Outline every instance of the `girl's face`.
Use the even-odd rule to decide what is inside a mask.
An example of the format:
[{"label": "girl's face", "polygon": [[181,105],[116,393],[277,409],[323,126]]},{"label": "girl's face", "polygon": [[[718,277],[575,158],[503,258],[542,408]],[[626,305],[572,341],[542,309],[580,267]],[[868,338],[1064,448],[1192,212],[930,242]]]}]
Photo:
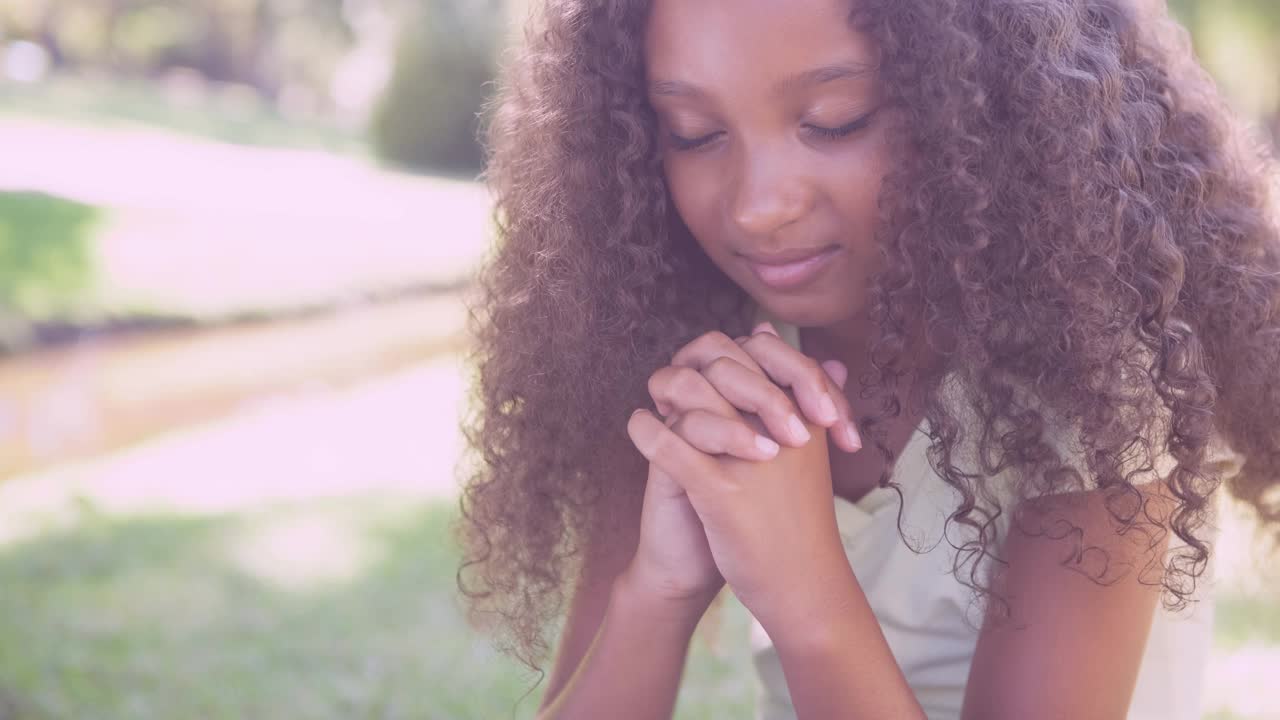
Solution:
[{"label": "girl's face", "polygon": [[768,311],[780,319],[806,326],[829,325],[861,315],[868,281],[881,260],[873,242],[879,191],[888,163],[885,129],[891,117],[878,111],[875,50],[869,38],[850,27],[850,0],[654,0],[644,39],[648,97],[657,114],[665,176],[679,214],[709,258]]}]

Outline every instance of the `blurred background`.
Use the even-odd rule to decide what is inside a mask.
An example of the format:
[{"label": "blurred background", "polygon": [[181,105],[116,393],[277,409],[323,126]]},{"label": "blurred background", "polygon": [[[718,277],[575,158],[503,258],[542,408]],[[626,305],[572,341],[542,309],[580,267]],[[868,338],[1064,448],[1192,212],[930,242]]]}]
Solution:
[{"label": "blurred background", "polygon": [[[482,156],[473,136],[496,56],[525,9],[514,0],[0,0],[0,718],[530,718],[542,689],[520,702],[532,678],[464,626],[454,594],[455,553],[446,528],[455,511],[467,341],[460,295],[492,239],[488,197],[474,181]],[[1280,718],[1280,597],[1251,557],[1247,522],[1228,511],[1219,560],[1218,619],[1205,718]],[[1173,7],[1192,31],[1198,54],[1260,138],[1280,139],[1280,3],[1273,0],[1182,0]],[[696,643],[677,715],[683,718],[748,718],[753,711],[745,613],[730,605],[717,644]]]}]

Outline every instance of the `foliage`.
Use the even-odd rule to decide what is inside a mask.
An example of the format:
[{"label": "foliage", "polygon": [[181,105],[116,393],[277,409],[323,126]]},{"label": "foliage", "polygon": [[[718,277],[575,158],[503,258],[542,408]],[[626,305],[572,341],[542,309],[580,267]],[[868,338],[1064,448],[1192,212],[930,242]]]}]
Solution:
[{"label": "foliage", "polygon": [[344,0],[200,0],[196,2],[169,0],[31,0],[7,7],[0,2],[0,37],[28,39],[40,43],[48,52],[55,70],[106,72],[117,77],[156,78],[171,70],[191,71],[209,81],[249,87],[265,98],[276,99],[292,86],[323,96],[337,63],[355,41],[355,32],[343,10]]},{"label": "foliage", "polygon": [[93,279],[91,234],[100,211],[93,207],[40,193],[0,193],[0,348],[9,347],[22,340],[24,319],[47,317],[71,311],[91,288]]},{"label": "foliage", "polygon": [[412,167],[456,171],[477,171],[483,159],[478,139],[479,117],[495,71],[496,47],[501,31],[500,3],[489,0],[458,2],[451,0],[428,0],[408,24],[401,38],[390,82],[373,116],[371,129],[375,152],[387,161]]},{"label": "foliage", "polygon": [[1280,74],[1275,70],[1280,64],[1280,3],[1275,0],[1169,0],[1169,6],[1174,15],[1189,29],[1199,59],[1214,76],[1234,105],[1245,115],[1259,121],[1270,129],[1273,139],[1280,143]]}]

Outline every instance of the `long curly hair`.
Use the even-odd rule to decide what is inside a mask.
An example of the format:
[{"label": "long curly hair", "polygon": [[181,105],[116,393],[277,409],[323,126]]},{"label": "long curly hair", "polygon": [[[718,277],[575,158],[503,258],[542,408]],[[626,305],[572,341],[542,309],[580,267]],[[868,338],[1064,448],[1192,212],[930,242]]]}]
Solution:
[{"label": "long curly hair", "polygon": [[[1210,556],[1205,526],[1221,476],[1205,457],[1218,436],[1245,461],[1227,485],[1271,529],[1280,518],[1280,244],[1269,189],[1274,163],[1232,123],[1208,78],[1191,59],[1186,33],[1162,13],[1147,17],[1125,0],[859,0],[850,17],[878,43],[885,100],[906,119],[892,136],[898,159],[881,195],[878,241],[886,263],[868,291],[876,327],[869,384],[880,401],[859,426],[893,465],[877,425],[900,412],[898,379],[913,373],[931,433],[930,461],[960,498],[947,523],[974,530],[957,548],[956,576],[974,589],[987,589],[975,560],[999,557],[995,521],[1005,510],[988,485],[997,473],[1014,473],[1018,499],[1085,487],[1102,487],[1118,533],[1145,521],[1181,540],[1158,569],[1167,605],[1188,600]],[[624,434],[629,411],[649,404],[645,380],[681,346],[707,330],[748,333],[754,303],[706,258],[674,210],[662,173],[653,112],[646,99],[642,48],[648,0],[547,0],[506,62],[485,136],[499,241],[481,274],[472,306],[476,407],[463,426],[471,447],[457,529],[464,551],[458,581],[475,623],[489,626],[501,646],[535,669],[547,657],[549,626],[560,616],[594,528],[610,497],[643,485],[646,465]],[[1175,507],[1156,516],[1133,485],[1161,456],[1173,460],[1167,483]],[[942,369],[914,368],[906,354],[909,328],[922,326],[927,338],[954,337]],[[1075,471],[1065,464],[1057,431],[1074,428]],[[960,444],[967,439],[977,447],[977,467],[964,467]],[[943,377],[957,377],[962,392],[950,392]]]}]

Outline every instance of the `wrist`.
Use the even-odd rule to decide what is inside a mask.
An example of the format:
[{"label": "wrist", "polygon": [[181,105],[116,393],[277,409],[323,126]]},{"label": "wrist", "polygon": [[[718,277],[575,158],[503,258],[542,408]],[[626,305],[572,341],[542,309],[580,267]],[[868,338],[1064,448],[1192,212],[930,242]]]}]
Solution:
[{"label": "wrist", "polygon": [[755,616],[778,649],[788,648],[804,654],[821,653],[828,649],[833,639],[842,635],[851,622],[861,614],[871,615],[867,600],[847,562],[832,566],[830,570],[812,575],[809,582],[795,585],[775,603]]},{"label": "wrist", "polygon": [[666,594],[646,581],[629,567],[614,580],[611,595],[611,603],[624,610],[628,617],[638,617],[678,627],[687,627],[691,633],[718,593],[719,588],[691,594]]}]

